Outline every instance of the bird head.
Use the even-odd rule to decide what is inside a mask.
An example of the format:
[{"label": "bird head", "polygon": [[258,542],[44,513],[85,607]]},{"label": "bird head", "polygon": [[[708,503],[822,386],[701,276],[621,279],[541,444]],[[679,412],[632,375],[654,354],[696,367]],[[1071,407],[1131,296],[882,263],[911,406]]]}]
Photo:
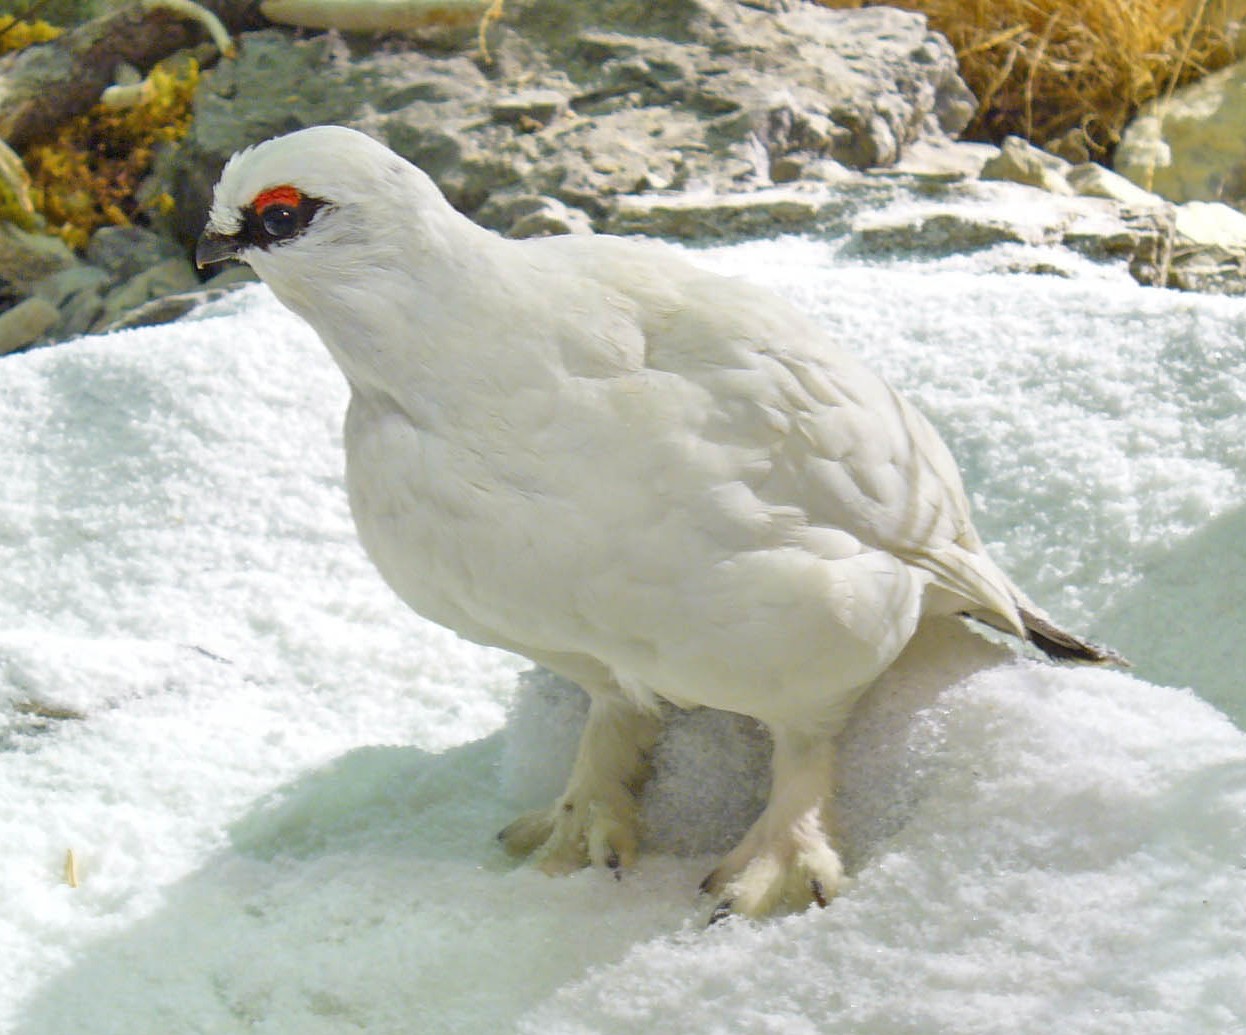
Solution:
[{"label": "bird head", "polygon": [[351,377],[362,377],[360,356],[378,342],[395,340],[418,323],[434,328],[463,319],[460,290],[465,279],[488,280],[478,269],[487,265],[499,239],[456,211],[424,172],[366,134],[343,127],[321,125],[271,139],[235,154],[223,168],[196,252],[199,268],[229,259],[248,263],[285,306],[310,323]]},{"label": "bird head", "polygon": [[394,204],[410,205],[421,192],[441,201],[439,194],[429,180],[392,151],[358,131],[336,126],[319,126],[275,138],[235,154],[222,171],[195,258],[200,267],[231,259],[249,263],[267,280],[265,257],[279,255],[285,260],[315,252],[326,253],[330,244],[347,245],[367,239],[369,219],[391,224],[400,214],[391,210]]}]

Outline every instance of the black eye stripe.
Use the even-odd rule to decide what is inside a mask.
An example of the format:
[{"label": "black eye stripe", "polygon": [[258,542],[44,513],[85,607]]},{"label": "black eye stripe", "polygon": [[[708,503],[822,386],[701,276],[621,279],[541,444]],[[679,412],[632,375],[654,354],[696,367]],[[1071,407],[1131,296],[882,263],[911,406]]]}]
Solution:
[{"label": "black eye stripe", "polygon": [[298,237],[311,222],[316,213],[328,204],[321,199],[303,196],[295,207],[281,202],[271,202],[258,211],[250,205],[241,210],[242,224],[239,236],[248,244],[265,250],[271,246]]}]

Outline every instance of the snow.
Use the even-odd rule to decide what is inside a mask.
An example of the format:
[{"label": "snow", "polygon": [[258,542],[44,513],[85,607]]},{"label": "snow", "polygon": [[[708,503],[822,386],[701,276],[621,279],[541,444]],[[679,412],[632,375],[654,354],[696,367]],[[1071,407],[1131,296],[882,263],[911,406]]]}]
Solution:
[{"label": "snow", "polygon": [[[758,923],[731,920],[708,930],[696,883],[748,824],[764,793],[767,742],[748,721],[707,711],[674,716],[644,802],[649,853],[622,881],[589,871],[553,880],[505,857],[491,836],[519,811],[560,791],[584,708],[577,691],[419,620],[389,595],[356,545],[342,492],[339,425],[346,389],[315,337],[257,286],[174,324],[89,339],[0,361],[0,998],[0,1029],[17,1035],[390,1032],[669,1033],[1144,1032],[1188,1035],[1246,1031],[1246,751],[1244,690],[1246,301],[1141,289],[1122,274],[1080,264],[1058,277],[1006,273],[1008,253],[914,265],[844,262],[828,244],[790,239],[702,251],[696,260],[768,284],[809,310],[924,407],[961,460],[984,536],[1020,582],[1057,615],[1131,655],[1132,673],[1071,669],[1016,656],[951,623],[929,627],[866,701],[843,740],[842,821],[852,883],[830,908]],[[78,887],[64,879],[72,848]]]}]

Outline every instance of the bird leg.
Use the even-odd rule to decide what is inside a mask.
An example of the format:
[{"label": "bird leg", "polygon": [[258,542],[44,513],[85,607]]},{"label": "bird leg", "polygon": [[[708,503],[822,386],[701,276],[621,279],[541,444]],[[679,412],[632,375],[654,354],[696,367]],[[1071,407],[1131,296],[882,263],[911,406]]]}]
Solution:
[{"label": "bird leg", "polygon": [[767,806],[737,847],[731,851],[701,885],[702,891],[719,896],[720,901],[711,918],[712,923],[733,913],[756,917],[764,915],[781,906],[798,910],[814,902],[823,907],[836,893],[843,877],[842,863],[831,843],[831,802],[833,794],[834,740],[823,732],[773,727],[772,781]]},{"label": "bird leg", "polygon": [[648,774],[647,755],[655,742],[662,723],[656,714],[641,711],[617,694],[594,693],[590,695],[590,709],[567,788],[551,807],[522,815],[497,835],[503,845],[513,856],[535,853],[539,867],[548,874],[566,874],[589,864],[608,867],[616,872],[634,863],[638,852],[639,793]]}]

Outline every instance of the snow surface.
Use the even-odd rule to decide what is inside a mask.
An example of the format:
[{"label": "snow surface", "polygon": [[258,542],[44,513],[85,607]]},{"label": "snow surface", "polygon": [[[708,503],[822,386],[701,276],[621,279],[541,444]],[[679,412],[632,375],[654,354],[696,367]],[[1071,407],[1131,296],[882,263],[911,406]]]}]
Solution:
[{"label": "snow surface", "polygon": [[[341,487],[339,426],[346,390],[313,334],[256,287],[176,324],[92,339],[0,360],[0,1031],[22,1035],[218,1033],[886,1033],[1221,1033],[1246,1031],[1246,737],[1224,713],[1245,719],[1246,603],[1246,301],[1140,289],[1123,275],[1077,264],[1066,277],[1002,274],[1009,256],[912,265],[843,264],[826,244],[787,239],[702,252],[696,260],[770,284],[809,310],[922,404],[962,461],[984,536],[1019,581],[1058,616],[1131,654],[1135,674],[1058,667],[1017,657],[952,623],[930,626],[867,699],[843,741],[842,827],[853,883],[829,908],[761,923],[730,921],[707,931],[696,883],[757,810],[765,784],[766,739],[749,722],[713,712],[678,714],[660,746],[645,808],[650,853],[621,883],[591,871],[555,881],[505,858],[491,836],[516,813],[560,791],[584,708],[578,693],[507,656],[466,644],[409,614],[384,588],[355,543]],[[74,850],[78,887],[65,883],[66,850]]]}]

